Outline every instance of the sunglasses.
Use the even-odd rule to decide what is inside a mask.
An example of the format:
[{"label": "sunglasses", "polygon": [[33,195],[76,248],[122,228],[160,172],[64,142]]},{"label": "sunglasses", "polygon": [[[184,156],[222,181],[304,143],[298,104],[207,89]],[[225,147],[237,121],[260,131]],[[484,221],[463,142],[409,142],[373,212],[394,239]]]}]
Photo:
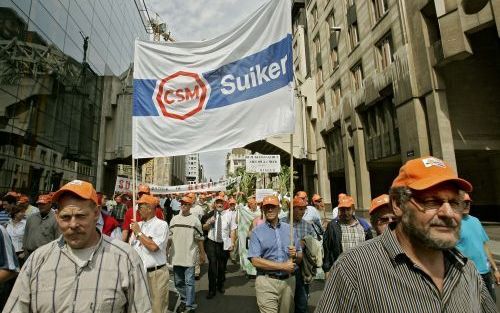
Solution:
[{"label": "sunglasses", "polygon": [[388,216],[390,217],[381,217],[377,219],[377,223],[383,225],[388,224],[396,220],[396,218],[394,217],[392,217]]}]

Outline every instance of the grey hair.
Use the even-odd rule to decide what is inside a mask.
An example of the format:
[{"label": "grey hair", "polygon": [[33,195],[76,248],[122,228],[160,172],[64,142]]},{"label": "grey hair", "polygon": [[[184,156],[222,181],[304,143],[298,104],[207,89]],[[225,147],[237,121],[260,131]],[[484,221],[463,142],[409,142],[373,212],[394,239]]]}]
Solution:
[{"label": "grey hair", "polygon": [[395,202],[398,207],[410,201],[411,195],[412,197],[412,192],[409,187],[404,186],[400,186],[402,187],[391,187],[389,191],[390,200]]}]

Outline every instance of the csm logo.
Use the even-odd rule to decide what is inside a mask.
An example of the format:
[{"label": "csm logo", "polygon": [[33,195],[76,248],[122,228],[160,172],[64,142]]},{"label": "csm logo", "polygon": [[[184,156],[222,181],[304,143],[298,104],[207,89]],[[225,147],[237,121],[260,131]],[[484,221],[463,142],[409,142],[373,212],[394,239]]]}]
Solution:
[{"label": "csm logo", "polygon": [[209,89],[207,86],[208,85],[200,74],[191,72],[182,71],[178,71],[158,81],[153,96],[153,100],[159,108],[162,115],[166,117],[183,120],[201,111],[207,102]]}]

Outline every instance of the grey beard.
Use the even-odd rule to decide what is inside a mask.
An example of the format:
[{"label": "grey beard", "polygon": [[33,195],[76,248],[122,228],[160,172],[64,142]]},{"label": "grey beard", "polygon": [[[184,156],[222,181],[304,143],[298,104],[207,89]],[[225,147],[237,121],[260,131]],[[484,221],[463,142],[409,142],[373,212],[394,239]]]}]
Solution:
[{"label": "grey beard", "polygon": [[456,243],[458,242],[459,236],[460,227],[457,227],[454,235],[455,239],[453,240],[445,240],[437,238],[432,237],[428,232],[417,227],[412,221],[416,220],[415,219],[414,212],[408,208],[404,208],[403,215],[401,221],[402,227],[404,231],[412,241],[417,241],[425,247],[432,249],[439,250],[446,250],[455,247]]}]

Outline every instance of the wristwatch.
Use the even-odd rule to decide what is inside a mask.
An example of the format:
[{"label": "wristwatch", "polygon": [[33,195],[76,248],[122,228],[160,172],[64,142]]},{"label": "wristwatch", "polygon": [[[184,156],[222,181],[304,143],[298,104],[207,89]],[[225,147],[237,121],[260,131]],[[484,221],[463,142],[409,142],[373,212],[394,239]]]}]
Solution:
[{"label": "wristwatch", "polygon": [[141,239],[140,238],[143,234],[144,233],[140,232],[136,235],[137,239]]}]

